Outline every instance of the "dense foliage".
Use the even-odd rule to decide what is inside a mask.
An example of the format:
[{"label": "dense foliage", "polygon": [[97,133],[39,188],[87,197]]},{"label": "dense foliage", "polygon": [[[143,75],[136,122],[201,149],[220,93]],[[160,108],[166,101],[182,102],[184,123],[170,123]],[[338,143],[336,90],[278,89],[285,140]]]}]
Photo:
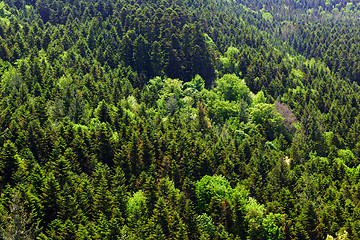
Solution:
[{"label": "dense foliage", "polygon": [[231,1],[217,0],[56,0],[4,0],[0,5],[0,230],[2,239],[360,239],[360,166],[360,116],[359,112],[360,96],[359,30],[357,26],[360,7],[355,1],[304,1],[286,0],[280,1],[258,0]]}]

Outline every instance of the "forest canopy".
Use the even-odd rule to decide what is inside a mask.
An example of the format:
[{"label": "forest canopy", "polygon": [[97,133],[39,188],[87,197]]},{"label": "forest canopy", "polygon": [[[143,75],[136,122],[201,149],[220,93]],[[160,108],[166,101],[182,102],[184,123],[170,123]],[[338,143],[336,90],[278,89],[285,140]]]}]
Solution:
[{"label": "forest canopy", "polygon": [[360,5],[355,0],[281,1],[257,0],[228,1],[218,0],[54,0],[3,0],[0,4],[0,239],[7,239],[225,239],[339,239],[359,239],[360,119],[359,109],[360,95],[359,29]]}]

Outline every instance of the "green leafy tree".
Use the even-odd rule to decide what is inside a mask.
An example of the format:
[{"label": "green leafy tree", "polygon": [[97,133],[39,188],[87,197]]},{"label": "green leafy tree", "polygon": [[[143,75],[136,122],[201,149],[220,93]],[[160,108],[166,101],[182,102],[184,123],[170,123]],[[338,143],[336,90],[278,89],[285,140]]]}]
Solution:
[{"label": "green leafy tree", "polygon": [[248,233],[247,233],[251,240],[252,239],[265,239],[266,237],[262,224],[263,219],[265,214],[265,209],[263,205],[258,204],[256,200],[254,199],[250,199],[246,207],[246,214],[245,219],[248,225]]},{"label": "green leafy tree", "polygon": [[140,190],[135,193],[134,194],[128,201],[127,206],[127,212],[128,220],[130,224],[130,226],[136,226],[137,221],[143,221],[146,216],[147,208],[146,201],[147,201],[143,191]]},{"label": "green leafy tree", "polygon": [[260,103],[250,108],[250,121],[257,125],[259,131],[263,133],[269,140],[271,140],[275,138],[275,134],[279,132],[283,120],[280,114],[276,113],[274,109],[274,105],[270,104],[262,103]]},{"label": "green leafy tree", "polygon": [[225,54],[225,57],[221,57],[220,60],[222,64],[223,72],[229,74],[230,74],[234,73],[238,75],[240,74],[239,70],[238,61],[238,57],[240,52],[239,49],[236,48],[232,46],[230,47],[229,47]]},{"label": "green leafy tree", "polygon": [[241,99],[248,103],[251,103],[250,92],[249,88],[246,85],[244,81],[239,79],[236,75],[232,74],[225,74],[224,76],[216,81],[218,91],[224,99],[224,100],[231,101],[238,101]]},{"label": "green leafy tree", "polygon": [[226,179],[226,178],[220,175],[218,177],[217,175],[211,176],[205,175],[201,180],[197,181],[195,185],[196,187],[196,194],[198,201],[199,210],[201,211],[205,211],[207,209],[207,205],[213,200],[211,199],[220,200],[224,200],[229,199],[232,193],[232,189],[229,182]]}]

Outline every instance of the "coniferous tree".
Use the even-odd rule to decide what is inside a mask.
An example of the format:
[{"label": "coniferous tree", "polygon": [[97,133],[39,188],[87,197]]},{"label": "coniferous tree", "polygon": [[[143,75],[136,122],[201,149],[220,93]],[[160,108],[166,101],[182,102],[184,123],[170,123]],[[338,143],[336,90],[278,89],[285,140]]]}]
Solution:
[{"label": "coniferous tree", "polygon": [[17,154],[17,150],[15,145],[11,141],[7,141],[4,145],[1,156],[1,181],[3,186],[4,186],[9,183],[14,183],[14,175],[18,168],[19,163],[20,164],[19,160],[20,160],[18,155]]}]

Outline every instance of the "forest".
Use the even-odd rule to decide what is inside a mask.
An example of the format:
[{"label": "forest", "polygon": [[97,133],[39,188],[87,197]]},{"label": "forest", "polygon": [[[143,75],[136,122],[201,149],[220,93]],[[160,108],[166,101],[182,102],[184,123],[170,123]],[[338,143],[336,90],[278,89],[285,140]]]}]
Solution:
[{"label": "forest", "polygon": [[360,2],[352,0],[85,0],[1,0],[0,5],[0,239],[75,240],[95,239],[214,240],[340,240],[360,238],[360,31]]}]

